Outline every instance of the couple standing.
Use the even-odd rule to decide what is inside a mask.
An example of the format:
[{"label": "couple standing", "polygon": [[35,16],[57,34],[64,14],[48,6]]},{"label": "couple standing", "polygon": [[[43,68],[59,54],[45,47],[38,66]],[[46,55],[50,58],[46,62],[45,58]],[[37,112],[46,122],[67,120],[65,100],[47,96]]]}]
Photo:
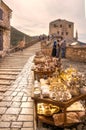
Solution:
[{"label": "couple standing", "polygon": [[65,58],[66,45],[66,41],[62,38],[60,39],[56,40],[58,41],[54,40],[53,44],[52,55],[54,57],[56,57],[60,59],[63,58]]}]

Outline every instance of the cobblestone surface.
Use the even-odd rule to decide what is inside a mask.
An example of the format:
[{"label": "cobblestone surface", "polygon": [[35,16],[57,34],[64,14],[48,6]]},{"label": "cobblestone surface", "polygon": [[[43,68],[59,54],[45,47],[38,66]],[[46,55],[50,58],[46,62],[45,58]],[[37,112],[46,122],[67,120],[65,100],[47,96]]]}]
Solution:
[{"label": "cobblestone surface", "polygon": [[[0,100],[1,98],[0,105],[0,130],[34,130],[34,126],[33,119],[34,121],[34,116],[33,112],[34,108],[33,100],[31,98],[31,93],[33,85],[33,71],[32,73],[31,69],[33,65],[33,61],[35,52],[38,50],[39,46],[35,45],[35,46],[29,48],[31,49],[25,49],[23,53],[19,52],[18,52],[14,54],[10,54],[10,57],[6,57],[2,62],[2,65],[0,62],[0,69],[4,69],[13,68],[20,68],[22,70],[18,75],[16,78],[16,79],[6,90],[6,85],[4,88],[0,87],[1,91],[0,92]],[[23,61],[20,60],[20,64],[16,59],[16,63],[11,63],[8,65],[10,66],[6,65],[7,58],[8,59],[9,59],[9,63],[11,59],[12,60],[11,56],[12,57],[14,57],[14,55],[22,58]],[[1,93],[2,89],[3,91],[5,88],[5,91]],[[24,58],[25,56],[25,60]],[[1,78],[1,74],[0,76]],[[16,67],[15,65],[16,64]]]}]

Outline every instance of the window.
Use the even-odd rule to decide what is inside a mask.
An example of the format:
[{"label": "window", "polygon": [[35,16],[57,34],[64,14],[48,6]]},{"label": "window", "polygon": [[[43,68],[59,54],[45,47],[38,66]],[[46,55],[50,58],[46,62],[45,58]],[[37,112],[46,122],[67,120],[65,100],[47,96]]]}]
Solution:
[{"label": "window", "polygon": [[0,20],[4,19],[3,18],[3,12],[1,8],[0,10]]},{"label": "window", "polygon": [[56,27],[56,24],[54,24],[54,27]]},{"label": "window", "polygon": [[3,33],[0,29],[0,51],[3,50]]},{"label": "window", "polygon": [[71,28],[71,25],[69,25],[69,28]]},{"label": "window", "polygon": [[57,34],[59,34],[59,31],[57,31]]},{"label": "window", "polygon": [[64,32],[60,33],[63,35],[64,35]]},{"label": "window", "polygon": [[64,32],[61,32],[62,35],[64,35]]},{"label": "window", "polygon": [[68,32],[66,32],[66,35],[68,35]]},{"label": "window", "polygon": [[60,26],[62,29],[62,24]]}]

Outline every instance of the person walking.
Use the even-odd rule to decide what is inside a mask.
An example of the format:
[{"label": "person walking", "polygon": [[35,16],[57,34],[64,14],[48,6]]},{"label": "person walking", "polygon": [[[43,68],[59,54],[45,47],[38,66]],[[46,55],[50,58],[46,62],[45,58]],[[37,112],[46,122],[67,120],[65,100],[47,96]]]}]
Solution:
[{"label": "person walking", "polygon": [[25,43],[22,39],[19,43],[19,48],[22,52],[25,46]]}]

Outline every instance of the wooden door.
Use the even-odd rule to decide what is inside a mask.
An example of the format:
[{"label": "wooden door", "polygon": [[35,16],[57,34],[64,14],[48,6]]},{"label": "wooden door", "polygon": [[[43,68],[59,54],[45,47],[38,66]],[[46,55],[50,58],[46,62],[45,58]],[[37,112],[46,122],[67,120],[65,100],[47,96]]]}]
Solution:
[{"label": "wooden door", "polygon": [[0,50],[3,50],[3,32],[4,31],[0,30]]}]

